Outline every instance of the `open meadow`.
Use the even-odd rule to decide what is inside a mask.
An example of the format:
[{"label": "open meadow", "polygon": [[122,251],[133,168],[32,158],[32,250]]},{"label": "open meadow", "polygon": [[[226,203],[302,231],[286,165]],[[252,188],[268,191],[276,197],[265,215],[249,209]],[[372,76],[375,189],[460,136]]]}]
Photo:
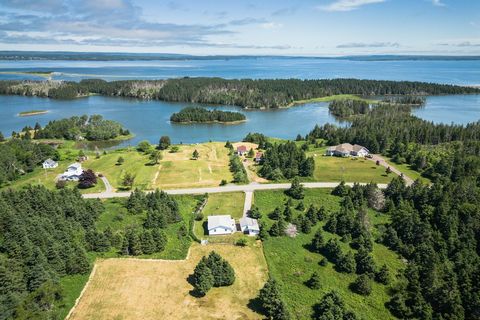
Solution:
[{"label": "open meadow", "polygon": [[[260,315],[248,307],[251,300],[255,298],[266,280],[268,275],[268,271],[260,242],[256,242],[252,245],[242,248],[230,245],[214,244],[203,246],[197,244],[191,245],[189,257],[184,261],[126,259],[109,259],[97,261],[94,274],[78,304],[69,319],[75,320],[104,319],[145,319],[262,319]],[[191,295],[193,287],[187,280],[202,256],[207,255],[212,251],[216,251],[230,263],[235,271],[236,279],[233,285],[228,287],[212,288],[205,297],[197,298]]]},{"label": "open meadow", "polygon": [[[354,311],[360,319],[394,319],[384,305],[389,299],[388,291],[389,287],[374,282],[371,295],[363,296],[353,293],[348,287],[355,279],[357,275],[336,272],[333,264],[329,262],[326,266],[320,266],[319,262],[324,256],[310,251],[307,248],[317,229],[323,227],[324,221],[313,227],[310,234],[299,233],[295,238],[285,237],[270,237],[264,241],[264,250],[271,276],[277,280],[284,299],[294,319],[309,319],[313,311],[312,306],[319,302],[322,296],[332,290],[336,290],[343,299],[348,309]],[[263,216],[261,221],[269,228],[273,221],[266,216],[279,205],[282,209],[285,197],[282,191],[262,191],[255,193],[255,202]],[[330,195],[330,190],[318,189],[305,190],[304,204],[307,209],[312,204],[325,207],[327,214],[339,209],[339,202],[341,198]],[[403,263],[396,254],[380,244],[375,243],[372,254],[377,267],[386,264],[390,271],[391,275],[395,275],[397,271],[403,267]],[[369,216],[374,235],[377,225],[388,221],[387,217],[369,210]],[[310,289],[305,284],[315,270],[320,276],[321,287],[318,291]],[[356,252],[346,243],[339,241],[341,248],[344,253],[349,251]],[[341,238],[325,231],[323,231],[325,241],[333,237]],[[298,214],[299,210],[294,210],[294,215]]]}]

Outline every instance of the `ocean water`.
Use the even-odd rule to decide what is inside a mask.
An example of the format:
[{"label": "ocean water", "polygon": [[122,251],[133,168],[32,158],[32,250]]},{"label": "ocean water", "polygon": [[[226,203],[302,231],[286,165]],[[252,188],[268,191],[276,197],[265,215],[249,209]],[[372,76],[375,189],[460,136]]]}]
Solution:
[{"label": "ocean water", "polygon": [[136,79],[160,79],[182,77],[206,77],[239,78],[288,78],[311,79],[346,78],[389,80],[404,80],[466,85],[480,85],[480,60],[432,61],[428,60],[388,61],[362,61],[339,59],[287,58],[274,57],[220,59],[204,60],[138,61],[67,61],[45,60],[15,61],[0,61],[0,79],[42,79],[38,76],[13,74],[8,72],[43,71],[54,71],[53,79],[76,81],[87,78],[101,78],[107,80]]}]

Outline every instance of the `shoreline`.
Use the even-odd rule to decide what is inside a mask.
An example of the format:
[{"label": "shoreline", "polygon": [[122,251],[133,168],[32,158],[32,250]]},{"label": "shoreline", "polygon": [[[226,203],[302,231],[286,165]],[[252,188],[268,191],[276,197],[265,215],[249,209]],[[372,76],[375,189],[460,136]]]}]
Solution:
[{"label": "shoreline", "polygon": [[178,122],[170,121],[171,124],[178,124],[182,125],[182,124],[186,125],[193,124],[213,124],[232,125],[240,124],[248,121],[247,120],[246,118],[245,120],[241,120],[225,122],[219,121],[206,121],[208,122],[196,121]]}]

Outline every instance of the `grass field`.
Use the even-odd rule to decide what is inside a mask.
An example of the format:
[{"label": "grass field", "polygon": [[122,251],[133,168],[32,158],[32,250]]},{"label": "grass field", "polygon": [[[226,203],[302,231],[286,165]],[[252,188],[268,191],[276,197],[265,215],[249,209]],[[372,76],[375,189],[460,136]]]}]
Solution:
[{"label": "grass field", "polygon": [[[218,186],[223,179],[231,182],[232,176],[229,170],[228,163],[229,163],[228,150],[224,147],[224,143],[214,142],[195,145],[179,145],[179,152],[173,153],[165,152],[164,157],[156,173],[151,176],[152,182],[151,186],[154,188],[180,188],[195,187]],[[200,156],[198,160],[191,160],[192,154],[194,150],[198,151]]]},{"label": "grass field", "polygon": [[231,215],[233,219],[238,219],[242,217],[244,204],[245,194],[242,192],[235,192],[233,193],[228,193],[210,194],[208,199],[207,204],[202,212],[204,217],[202,221],[195,221],[194,228],[195,235],[200,238],[209,238],[209,240],[214,241],[216,237],[216,239],[223,239],[227,237],[233,237],[231,236],[223,236],[207,237],[206,228],[208,217],[210,215]]},{"label": "grass field", "polygon": [[355,158],[351,157],[347,158],[325,156],[326,147],[310,149],[307,153],[308,156],[313,156],[315,161],[315,168],[314,175],[312,180],[326,182],[344,181],[349,182],[362,182],[389,183],[394,176],[394,174],[386,175],[384,167],[375,165],[373,161],[362,158]]},{"label": "grass field", "polygon": [[343,100],[347,99],[352,100],[359,100],[364,101],[370,103],[377,103],[380,101],[370,99],[366,99],[357,95],[349,94],[338,94],[340,95],[335,95],[317,98],[308,99],[304,100],[298,100],[291,103],[288,107],[289,107],[302,104],[320,102],[328,102],[336,100]]},{"label": "grass field", "polygon": [[[360,319],[394,319],[383,304],[389,300],[388,291],[389,287],[373,283],[373,290],[371,295],[366,297],[358,295],[350,291],[348,285],[355,280],[356,275],[338,273],[330,262],[324,268],[317,263],[324,257],[319,254],[313,253],[306,249],[305,245],[310,243],[316,230],[323,225],[323,223],[313,229],[309,235],[299,234],[296,238],[282,237],[270,237],[264,243],[264,249],[270,273],[279,283],[284,298],[295,319],[309,319],[312,313],[312,306],[320,301],[321,297],[328,291],[335,290],[340,294],[349,309],[355,312]],[[262,191],[255,193],[255,203],[263,214],[262,220],[269,225],[273,222],[265,216],[276,207],[284,202],[284,194],[280,191]],[[331,212],[339,208],[339,198],[330,195],[329,190],[317,189],[310,189],[305,192],[306,196],[304,202],[307,209],[310,204],[322,205],[326,208],[327,212]],[[404,265],[396,254],[382,245],[375,243],[373,253],[374,259],[377,265],[387,264],[393,276]],[[315,270],[319,273],[322,285],[321,290],[311,290],[304,283]],[[373,225],[388,221],[387,217],[370,211],[370,218]],[[350,250],[348,244],[340,242],[343,252]],[[330,238],[337,236],[324,231],[324,237],[326,241]]]},{"label": "grass field", "polygon": [[421,173],[411,168],[410,165],[406,164],[400,164],[394,163],[391,159],[385,158],[384,158],[387,163],[396,168],[412,179],[414,180],[421,179],[419,180],[425,183],[432,183],[429,179],[422,176]]},{"label": "grass field", "polygon": [[[192,245],[189,258],[183,261],[140,260],[136,259],[110,259],[97,261],[96,272],[70,319],[80,319],[84,320],[93,319],[203,319],[261,319],[261,316],[248,307],[250,300],[255,298],[266,280],[268,272],[260,241],[254,244],[243,248],[230,245],[212,245],[202,246],[198,244]],[[207,255],[212,249],[216,251],[230,263],[235,270],[236,280],[232,286],[211,289],[205,297],[199,298],[193,297],[189,292],[194,288],[188,283],[187,279],[202,256]]]}]

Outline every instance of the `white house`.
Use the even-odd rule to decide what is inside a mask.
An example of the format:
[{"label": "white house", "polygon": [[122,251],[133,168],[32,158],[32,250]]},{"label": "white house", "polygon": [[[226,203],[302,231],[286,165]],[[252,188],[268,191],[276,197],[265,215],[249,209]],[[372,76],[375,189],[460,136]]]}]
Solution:
[{"label": "white house", "polygon": [[58,166],[58,162],[55,161],[49,158],[50,159],[45,160],[42,165],[44,169],[50,169],[57,168]]},{"label": "white house", "polygon": [[79,163],[72,163],[67,169],[61,176],[60,178],[61,180],[74,181],[78,181],[80,177],[83,172],[82,165]]},{"label": "white house", "polygon": [[368,149],[360,145],[354,144],[356,145],[352,145],[349,143],[344,143],[339,145],[330,147],[327,149],[326,154],[328,156],[335,156],[346,157],[353,156],[364,157],[368,155],[370,153]]},{"label": "white house", "polygon": [[258,235],[260,231],[259,225],[257,219],[253,219],[248,217],[244,217],[240,219],[240,225],[242,232],[252,236]]},{"label": "white house", "polygon": [[228,215],[217,215],[215,216],[208,216],[208,227],[207,225],[209,235],[228,235],[233,233],[236,231],[236,227],[235,220],[230,217],[232,216]]}]

